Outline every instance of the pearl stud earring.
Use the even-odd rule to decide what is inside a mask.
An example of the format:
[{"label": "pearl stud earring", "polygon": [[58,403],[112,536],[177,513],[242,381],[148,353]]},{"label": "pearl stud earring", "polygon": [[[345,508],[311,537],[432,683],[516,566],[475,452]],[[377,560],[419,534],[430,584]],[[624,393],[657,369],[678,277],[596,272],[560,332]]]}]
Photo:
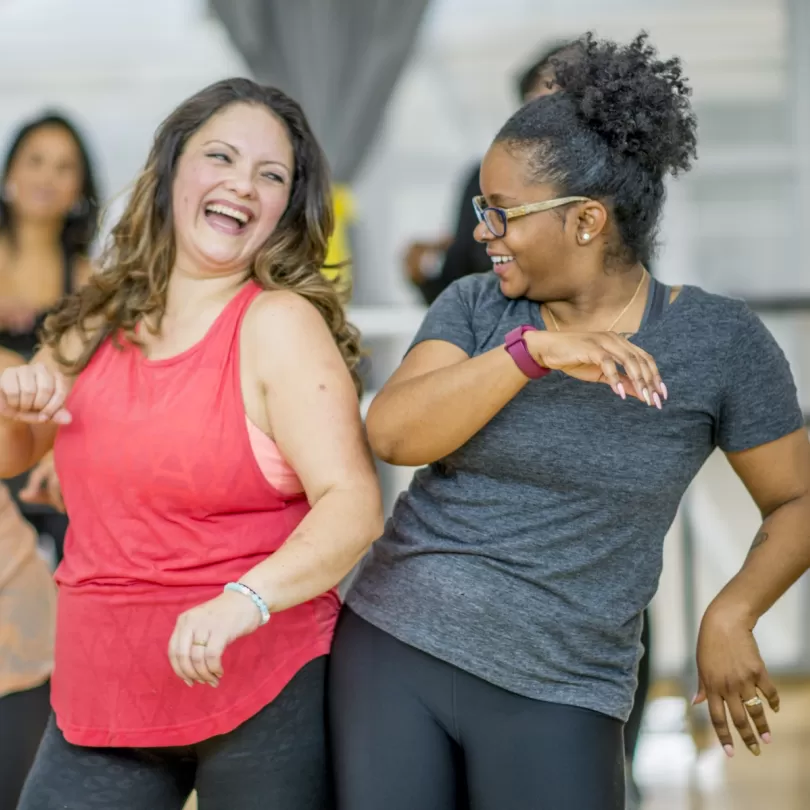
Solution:
[{"label": "pearl stud earring", "polygon": [[588,241],[590,238],[590,234],[588,233],[584,233],[582,236],[582,240],[584,241]]}]

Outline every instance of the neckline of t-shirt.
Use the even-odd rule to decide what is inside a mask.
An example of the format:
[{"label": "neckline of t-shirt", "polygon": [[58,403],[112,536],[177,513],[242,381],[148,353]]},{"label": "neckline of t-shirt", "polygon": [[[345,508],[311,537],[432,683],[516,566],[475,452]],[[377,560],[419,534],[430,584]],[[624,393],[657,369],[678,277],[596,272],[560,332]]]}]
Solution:
[{"label": "neckline of t-shirt", "polygon": [[[629,339],[633,340],[639,337],[645,336],[654,332],[669,319],[673,310],[678,309],[681,301],[686,297],[690,296],[696,288],[691,285],[680,285],[680,291],[674,301],[668,301],[659,317],[652,320],[645,319],[638,330],[630,335]],[[542,303],[530,302],[533,325],[545,331],[550,331],[546,325],[541,313]],[[671,293],[672,287],[667,285]],[[649,291],[652,292],[652,284]]]}]

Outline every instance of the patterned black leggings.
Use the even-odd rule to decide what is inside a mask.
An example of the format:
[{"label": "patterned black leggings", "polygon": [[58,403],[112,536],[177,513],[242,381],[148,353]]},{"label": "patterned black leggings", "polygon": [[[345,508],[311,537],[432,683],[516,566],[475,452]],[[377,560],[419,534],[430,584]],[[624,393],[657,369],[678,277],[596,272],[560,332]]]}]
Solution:
[{"label": "patterned black leggings", "polygon": [[196,788],[200,810],[329,810],[331,806],[325,731],[325,656],[306,665],[271,704],[232,732],[186,747],[139,749],[84,748],[67,742],[51,718],[17,810],[181,810],[192,790]]}]

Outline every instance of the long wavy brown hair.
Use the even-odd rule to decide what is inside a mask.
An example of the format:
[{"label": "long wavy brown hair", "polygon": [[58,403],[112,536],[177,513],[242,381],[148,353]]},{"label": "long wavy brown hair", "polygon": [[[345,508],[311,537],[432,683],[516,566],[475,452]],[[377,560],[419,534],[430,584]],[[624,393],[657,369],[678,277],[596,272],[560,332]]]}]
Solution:
[{"label": "long wavy brown hair", "polygon": [[[99,346],[108,338],[118,341],[119,336],[139,345],[135,327],[142,322],[159,331],[165,311],[168,285],[176,254],[172,205],[172,189],[178,160],[189,138],[215,114],[236,103],[263,105],[286,125],[296,159],[289,203],[276,228],[258,252],[246,274],[266,290],[292,290],[317,307],[331,331],[360,393],[361,383],[357,368],[361,353],[358,331],[347,322],[341,294],[335,282],[325,279],[322,270],[334,224],[328,164],[300,106],[280,90],[239,77],[214,83],[180,105],[158,128],[146,165],[137,179],[124,214],[114,228],[97,270],[87,285],[64,299],[43,324],[42,343],[52,349],[56,360],[73,374],[85,369]],[[63,337],[74,329],[81,336],[82,350],[78,357],[65,356]]]}]

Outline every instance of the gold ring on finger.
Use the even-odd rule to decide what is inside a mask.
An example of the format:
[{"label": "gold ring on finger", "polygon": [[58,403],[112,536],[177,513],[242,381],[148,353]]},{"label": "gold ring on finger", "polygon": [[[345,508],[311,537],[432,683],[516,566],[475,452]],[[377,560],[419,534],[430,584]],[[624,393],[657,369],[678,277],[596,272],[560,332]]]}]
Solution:
[{"label": "gold ring on finger", "polygon": [[205,647],[206,645],[207,647],[207,641],[202,641],[192,640],[192,645]]},{"label": "gold ring on finger", "polygon": [[755,708],[759,707],[763,705],[763,702],[758,696],[744,701],[744,705],[749,708]]}]

